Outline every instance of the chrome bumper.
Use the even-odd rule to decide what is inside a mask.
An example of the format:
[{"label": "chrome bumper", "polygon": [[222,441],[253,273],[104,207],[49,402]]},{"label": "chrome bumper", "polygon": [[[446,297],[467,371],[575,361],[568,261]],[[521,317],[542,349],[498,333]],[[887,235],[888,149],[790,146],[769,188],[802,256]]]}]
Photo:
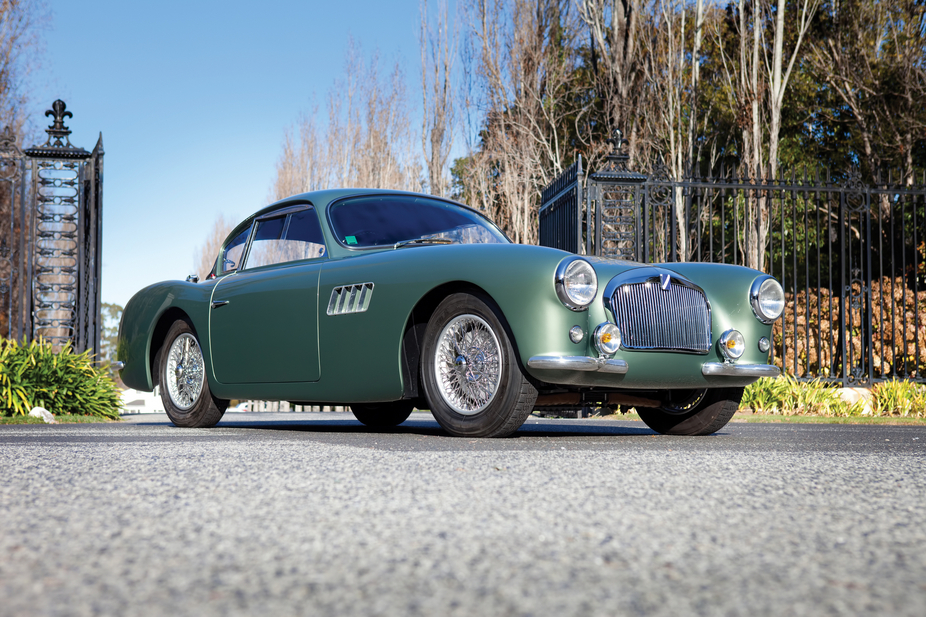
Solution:
[{"label": "chrome bumper", "polygon": [[[612,374],[624,374],[628,372],[629,366],[625,360],[588,357],[589,356],[535,356],[528,360],[527,367],[535,369],[611,373]],[[702,364],[702,374],[706,376],[745,377],[778,377],[781,369],[773,365],[755,364],[745,364],[741,365],[716,362],[710,362]]]},{"label": "chrome bumper", "polygon": [[778,377],[780,374],[780,369],[774,365],[754,364],[745,364],[741,365],[714,362],[702,364],[702,374],[706,376],[752,377]]},{"label": "chrome bumper", "polygon": [[112,371],[120,371],[124,369],[124,362],[120,361],[115,361],[110,364],[110,367]]},{"label": "chrome bumper", "polygon": [[619,374],[627,373],[629,367],[626,361],[619,359],[596,358],[585,356],[534,356],[529,359],[527,364],[529,368],[552,370],[565,370]]}]

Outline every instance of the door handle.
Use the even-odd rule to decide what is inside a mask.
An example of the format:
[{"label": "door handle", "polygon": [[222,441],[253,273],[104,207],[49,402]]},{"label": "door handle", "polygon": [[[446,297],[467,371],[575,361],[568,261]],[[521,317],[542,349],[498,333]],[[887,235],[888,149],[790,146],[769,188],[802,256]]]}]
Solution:
[{"label": "door handle", "polygon": [[230,302],[228,301],[212,301],[211,306],[212,309],[214,309],[228,304]]}]

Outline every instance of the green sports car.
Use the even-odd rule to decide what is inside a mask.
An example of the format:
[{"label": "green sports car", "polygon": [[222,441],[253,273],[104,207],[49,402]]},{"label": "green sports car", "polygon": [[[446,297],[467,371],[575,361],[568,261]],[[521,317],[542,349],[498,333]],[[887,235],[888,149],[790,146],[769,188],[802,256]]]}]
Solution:
[{"label": "green sports car", "polygon": [[769,363],[771,327],[784,309],[784,293],[776,279],[746,267],[703,263],[645,264],[577,255],[546,247],[514,244],[490,221],[465,205],[421,194],[352,188],[305,193],[272,204],[243,221],[227,238],[207,279],[157,283],[138,292],[125,307],[117,345],[122,381],[129,387],[150,392],[158,384],[168,417],[179,427],[209,427],[219,422],[230,399],[286,400],[296,404],[347,404],[360,422],[373,427],[392,427],[405,421],[415,407],[429,409],[443,429],[455,436],[499,437],[514,433],[534,410],[566,411],[588,407],[634,407],[649,427],[665,434],[702,435],[716,432],[730,420],[748,383],[780,372]]}]

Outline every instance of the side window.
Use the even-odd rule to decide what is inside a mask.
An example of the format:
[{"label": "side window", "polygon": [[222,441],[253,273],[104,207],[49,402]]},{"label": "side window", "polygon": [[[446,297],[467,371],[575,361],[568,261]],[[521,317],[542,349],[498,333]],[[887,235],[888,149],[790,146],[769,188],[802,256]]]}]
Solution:
[{"label": "side window", "polygon": [[259,221],[247,259],[246,268],[251,268],[293,261],[320,258],[326,254],[322,233],[314,209],[308,208],[291,214]]},{"label": "side window", "polygon": [[221,274],[235,271],[238,267],[248,238],[250,233],[250,227],[240,233],[232,240],[228,244],[220,257],[217,272]]}]

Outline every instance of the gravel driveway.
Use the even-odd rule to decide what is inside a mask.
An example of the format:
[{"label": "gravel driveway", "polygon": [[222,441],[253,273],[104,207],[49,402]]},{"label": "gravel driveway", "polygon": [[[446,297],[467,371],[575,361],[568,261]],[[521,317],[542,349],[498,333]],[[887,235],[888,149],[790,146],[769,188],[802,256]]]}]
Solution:
[{"label": "gravel driveway", "polygon": [[590,615],[926,615],[926,428],[731,424],[719,435],[703,438],[659,437],[637,422],[531,419],[514,438],[499,440],[455,439],[443,436],[429,414],[416,414],[395,433],[371,433],[345,414],[233,414],[210,430],[177,429],[162,416],[135,417],[120,425],[0,426],[0,615]]}]

